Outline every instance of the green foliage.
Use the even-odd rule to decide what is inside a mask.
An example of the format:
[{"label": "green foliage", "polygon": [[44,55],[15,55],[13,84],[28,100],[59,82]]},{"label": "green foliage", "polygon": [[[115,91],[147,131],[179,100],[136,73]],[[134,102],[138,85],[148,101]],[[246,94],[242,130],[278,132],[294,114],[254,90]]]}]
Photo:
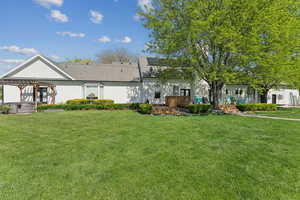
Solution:
[{"label": "green foliage", "polygon": [[130,109],[133,110],[137,110],[137,104],[109,104],[103,103],[105,104],[99,103],[101,104],[66,104],[48,105],[39,105],[38,107],[38,111],[51,110],[64,110],[68,111],[73,110],[126,110]]},{"label": "green foliage", "polygon": [[237,105],[237,108],[241,111],[243,112],[248,111],[276,111],[277,109],[277,105],[275,104],[239,104],[241,105]]},{"label": "green foliage", "polygon": [[263,83],[279,85],[291,75],[291,66],[295,67],[295,61],[299,52],[299,0],[253,0],[249,1],[229,0],[158,0],[154,8],[140,14],[145,17],[144,24],[151,32],[151,40],[149,44],[149,51],[155,53],[160,54],[173,60],[171,66],[177,73],[194,80],[204,79],[209,85],[211,89],[211,97],[214,108],[218,107],[221,91],[224,84],[233,83],[249,82],[253,87],[262,85]]},{"label": "green foliage", "polygon": [[140,104],[139,107],[138,111],[143,114],[151,114],[152,110],[152,105],[148,104]]},{"label": "green foliage", "polygon": [[10,109],[10,107],[8,106],[0,106],[0,113],[7,114],[9,113]]},{"label": "green foliage", "polygon": [[109,99],[71,99],[73,100],[69,100],[68,99],[67,104],[114,104],[114,101]]},{"label": "green foliage", "polygon": [[197,114],[203,113],[207,113],[208,111],[212,109],[212,105],[206,104],[190,104],[192,105],[188,105],[187,107],[190,113]]}]

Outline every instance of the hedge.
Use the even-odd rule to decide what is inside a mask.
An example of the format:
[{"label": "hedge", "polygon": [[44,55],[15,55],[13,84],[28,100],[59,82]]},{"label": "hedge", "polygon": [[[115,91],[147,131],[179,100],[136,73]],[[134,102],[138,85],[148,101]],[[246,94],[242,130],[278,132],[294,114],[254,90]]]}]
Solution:
[{"label": "hedge", "polygon": [[153,108],[152,105],[148,104],[140,104],[138,110],[140,113],[145,114],[151,114]]},{"label": "hedge", "polygon": [[47,105],[39,105],[38,107],[38,111],[51,110],[56,110],[54,109],[61,110],[125,110],[129,109],[134,110],[138,110],[140,104],[138,103],[132,103],[128,104],[65,104]]},{"label": "hedge", "polygon": [[71,99],[73,100],[69,100],[68,99],[67,104],[114,104],[114,101],[109,99]]},{"label": "hedge", "polygon": [[10,107],[8,106],[0,106],[0,113],[7,114],[9,113]]},{"label": "hedge", "polygon": [[191,114],[192,113],[194,114],[207,113],[211,108],[212,110],[212,105],[208,104],[190,104],[192,105],[188,105],[187,108]]},{"label": "hedge", "polygon": [[277,105],[275,104],[239,104],[241,105],[237,105],[237,108],[241,111],[243,112],[248,111],[276,111],[277,109]]}]

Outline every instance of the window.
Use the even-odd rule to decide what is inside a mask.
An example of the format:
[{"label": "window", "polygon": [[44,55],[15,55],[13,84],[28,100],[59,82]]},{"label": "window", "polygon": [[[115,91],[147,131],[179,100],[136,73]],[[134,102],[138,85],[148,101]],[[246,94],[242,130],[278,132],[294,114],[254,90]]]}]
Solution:
[{"label": "window", "polygon": [[235,94],[238,95],[239,94],[239,90],[237,89],[236,88]]},{"label": "window", "polygon": [[179,96],[179,86],[173,86],[173,96]]},{"label": "window", "polygon": [[243,95],[243,90],[240,90],[239,93],[241,95]]},{"label": "window", "polygon": [[160,99],[161,97],[161,92],[160,91],[156,91],[155,94],[155,99]]},{"label": "window", "polygon": [[230,94],[229,93],[228,89],[225,90],[226,95]]},{"label": "window", "polygon": [[180,96],[191,96],[191,90],[189,89],[181,89],[180,92]]},{"label": "window", "polygon": [[98,84],[87,84],[85,87],[85,98],[88,99],[98,99]]}]

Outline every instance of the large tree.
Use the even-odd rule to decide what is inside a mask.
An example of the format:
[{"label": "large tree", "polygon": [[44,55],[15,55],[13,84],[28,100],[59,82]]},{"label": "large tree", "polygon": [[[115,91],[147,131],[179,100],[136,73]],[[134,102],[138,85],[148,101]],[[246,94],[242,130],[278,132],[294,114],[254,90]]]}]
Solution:
[{"label": "large tree", "polygon": [[[269,17],[268,23],[272,23],[280,17],[283,11],[275,9],[280,8],[282,2],[290,5],[297,0],[254,0],[250,1],[232,0],[156,0],[153,7],[146,12],[140,14],[144,16],[145,27],[150,28],[152,39],[149,44],[149,48],[150,52],[154,52],[177,61],[178,63],[174,65],[177,71],[184,73],[194,74],[191,78],[203,79],[210,85],[211,102],[216,110],[219,106],[219,101],[224,84],[242,81],[238,78],[249,69],[249,63],[252,63],[251,54],[253,49],[250,45],[255,44],[263,32],[255,32],[258,30],[263,31],[264,29],[262,22],[259,18],[267,9],[271,9]],[[272,30],[273,26],[268,25],[268,29]],[[289,11],[284,10],[285,13]]]},{"label": "large tree", "polygon": [[251,86],[259,91],[261,95],[261,103],[267,103],[268,99],[268,94],[271,89],[281,87],[299,87],[299,66],[300,38],[299,14],[300,6],[299,1],[293,0],[278,0],[268,1],[264,0],[261,6],[263,7],[262,11],[255,14],[256,20],[249,32],[256,37],[251,37],[248,41],[246,52],[249,54],[247,70],[245,70],[246,79]]}]

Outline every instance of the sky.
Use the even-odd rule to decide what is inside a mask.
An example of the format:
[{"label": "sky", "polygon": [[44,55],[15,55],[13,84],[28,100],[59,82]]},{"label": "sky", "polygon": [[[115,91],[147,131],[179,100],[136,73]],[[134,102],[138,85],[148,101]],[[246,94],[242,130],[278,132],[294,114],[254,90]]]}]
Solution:
[{"label": "sky", "polygon": [[147,8],[151,8],[151,0],[1,0],[0,15],[0,75],[34,55],[39,54],[45,55],[56,61],[62,61],[75,58],[90,58],[94,59],[97,54],[104,50],[123,47],[138,55],[144,55],[145,44],[149,41],[149,31],[143,27],[142,22],[136,13]]}]

